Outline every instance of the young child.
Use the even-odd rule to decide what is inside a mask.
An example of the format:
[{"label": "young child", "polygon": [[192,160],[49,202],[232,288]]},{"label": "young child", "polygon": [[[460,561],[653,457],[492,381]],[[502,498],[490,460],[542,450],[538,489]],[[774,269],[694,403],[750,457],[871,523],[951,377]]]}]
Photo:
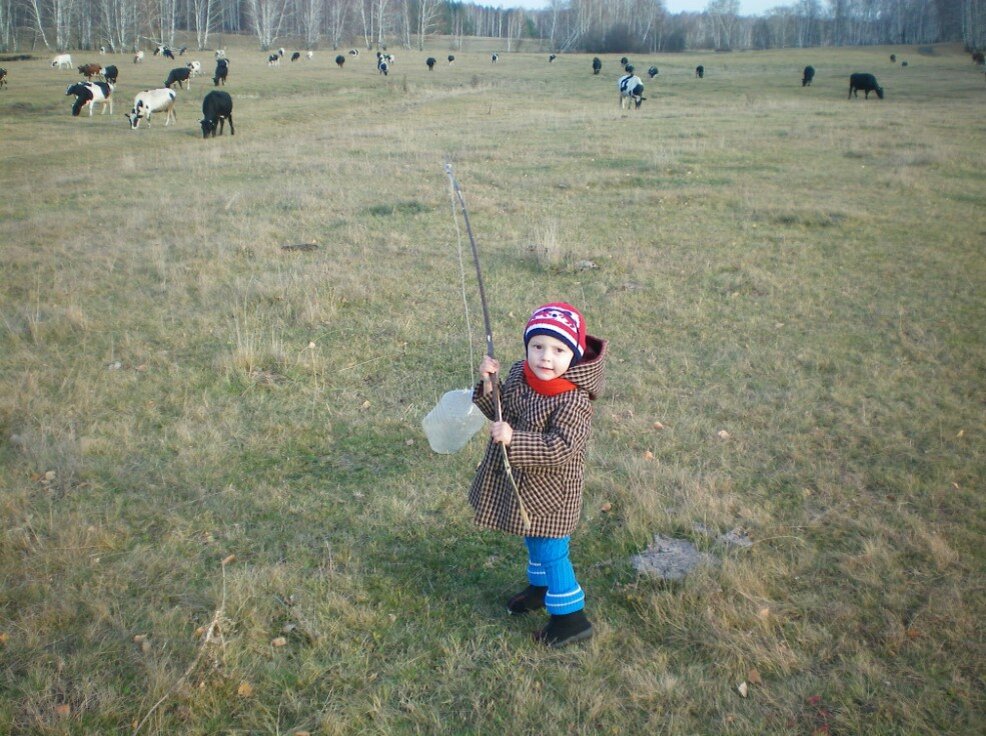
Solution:
[{"label": "young child", "polygon": [[[592,637],[592,626],[584,612],[584,596],[569,558],[569,540],[581,513],[584,482],[584,463],[595,399],[603,387],[605,340],[587,335],[583,316],[574,306],[558,302],[535,308],[524,330],[526,360],[515,363],[500,386],[502,421],[496,421],[492,376],[499,372],[499,362],[486,356],[479,366],[481,381],[474,390],[473,401],[492,422],[491,439],[468,494],[477,525],[524,536],[529,558],[527,570],[528,587],[507,601],[510,614],[523,614],[545,608],[551,617],[547,626],[535,634],[535,641],[555,648]],[[501,444],[505,446],[512,474],[512,481],[504,466]],[[518,493],[531,524],[527,528],[517,500]]]}]

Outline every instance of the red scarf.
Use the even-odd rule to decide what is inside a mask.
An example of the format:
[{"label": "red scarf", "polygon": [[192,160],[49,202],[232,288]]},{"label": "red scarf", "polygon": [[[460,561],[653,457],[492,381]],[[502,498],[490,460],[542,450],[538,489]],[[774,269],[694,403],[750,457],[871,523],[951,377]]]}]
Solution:
[{"label": "red scarf", "polygon": [[524,377],[529,387],[533,389],[538,394],[546,396],[555,396],[578,388],[577,385],[562,377],[558,377],[550,380],[545,380],[538,378],[525,360],[523,366]]}]

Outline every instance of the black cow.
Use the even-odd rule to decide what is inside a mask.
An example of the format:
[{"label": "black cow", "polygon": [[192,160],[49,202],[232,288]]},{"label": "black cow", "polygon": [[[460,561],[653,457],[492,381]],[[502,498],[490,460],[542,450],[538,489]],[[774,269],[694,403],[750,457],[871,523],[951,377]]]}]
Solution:
[{"label": "black cow", "polygon": [[0,68],[0,88],[7,86],[7,79],[6,81],[7,74],[7,70],[3,68]]},{"label": "black cow", "polygon": [[653,78],[659,74],[659,69],[655,66],[651,66],[647,71],[649,78]]},{"label": "black cow", "polygon": [[448,64],[452,64],[455,60],[455,56],[450,54],[447,57]]},{"label": "black cow", "polygon": [[292,62],[297,61],[301,56],[300,52],[297,51],[292,53],[290,60]]},{"label": "black cow", "polygon": [[803,71],[802,86],[811,86],[815,72],[814,68],[810,65],[805,67]]},{"label": "black cow", "polygon": [[869,92],[875,92],[878,98],[884,99],[884,90],[879,85],[874,75],[867,73],[853,73],[850,78],[849,95],[849,100],[857,95],[857,91],[864,91],[864,99],[868,99]]},{"label": "black cow", "polygon": [[343,68],[344,64],[346,60],[346,57],[342,55],[337,55],[335,58],[335,62],[339,68]]},{"label": "black cow", "polygon": [[602,65],[601,61],[598,57],[594,57],[592,61],[592,67],[594,76],[600,73]]},{"label": "black cow", "polygon": [[213,79],[215,86],[225,85],[228,76],[229,62],[226,58],[219,58],[216,63],[216,67]]},{"label": "black cow", "polygon": [[702,65],[698,65],[695,69],[695,76],[698,78],[704,78],[704,66]]},{"label": "black cow", "polygon": [[190,89],[190,81],[191,69],[187,67],[180,67],[171,70],[164,84],[165,87],[171,88],[176,82],[180,88],[182,88],[184,83],[186,89]]},{"label": "black cow", "polygon": [[430,72],[431,71],[432,71],[436,63],[436,59],[433,57],[428,57],[426,60],[426,64]]},{"label": "black cow", "polygon": [[103,68],[102,75],[105,81],[112,84],[117,84],[118,72],[118,68],[114,65],[110,65]]},{"label": "black cow", "polygon": [[230,95],[224,91],[213,90],[208,93],[202,101],[203,118],[200,122],[204,138],[215,137],[217,126],[219,131],[219,135],[223,134],[224,121],[228,119],[231,135],[235,134],[232,115],[233,102]]}]

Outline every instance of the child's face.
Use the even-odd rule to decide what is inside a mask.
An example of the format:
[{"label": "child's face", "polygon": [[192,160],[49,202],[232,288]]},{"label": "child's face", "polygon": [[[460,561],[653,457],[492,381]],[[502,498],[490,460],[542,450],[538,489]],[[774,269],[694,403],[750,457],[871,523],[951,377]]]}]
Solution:
[{"label": "child's face", "polygon": [[569,367],[574,356],[573,351],[559,339],[545,335],[535,335],[528,341],[527,352],[527,361],[536,376],[543,380],[551,380],[559,377],[565,373]]}]

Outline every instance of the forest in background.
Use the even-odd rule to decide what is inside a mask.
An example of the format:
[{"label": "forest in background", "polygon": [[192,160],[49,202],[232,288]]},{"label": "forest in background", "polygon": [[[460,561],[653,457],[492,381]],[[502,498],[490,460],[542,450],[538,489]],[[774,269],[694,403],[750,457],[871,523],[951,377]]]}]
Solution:
[{"label": "forest in background", "polygon": [[501,38],[503,51],[519,50],[526,41],[537,40],[540,48],[560,52],[674,52],[695,49],[735,50],[798,47],[962,42],[969,51],[986,48],[986,0],[803,0],[779,5],[760,16],[740,16],[738,0],[711,0],[703,12],[670,14],[663,0],[552,0],[546,9],[531,10],[446,0],[0,0],[0,51],[105,47],[114,52],[128,52],[153,44],[174,45],[178,32],[194,38],[198,50],[210,48],[210,38],[223,33],[254,34],[263,51],[291,40],[294,44],[314,49],[358,45],[370,48],[386,45],[421,49],[429,35],[451,36],[453,47],[465,37]]}]

